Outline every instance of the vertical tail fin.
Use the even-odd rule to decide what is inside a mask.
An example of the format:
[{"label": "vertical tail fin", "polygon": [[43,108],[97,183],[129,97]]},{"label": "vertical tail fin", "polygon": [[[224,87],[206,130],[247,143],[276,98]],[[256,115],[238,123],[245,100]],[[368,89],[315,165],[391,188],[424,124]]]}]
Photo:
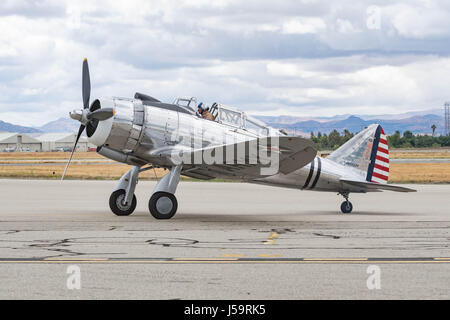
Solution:
[{"label": "vertical tail fin", "polygon": [[363,130],[335,151],[327,158],[342,165],[353,168],[366,182],[387,183],[389,174],[389,155],[387,139],[385,134],[380,125],[374,124]]},{"label": "vertical tail fin", "polygon": [[366,180],[372,182],[383,183],[387,183],[389,174],[389,154],[387,138],[381,126],[378,126],[378,128],[373,145],[373,148],[371,156],[371,161],[367,175]]}]

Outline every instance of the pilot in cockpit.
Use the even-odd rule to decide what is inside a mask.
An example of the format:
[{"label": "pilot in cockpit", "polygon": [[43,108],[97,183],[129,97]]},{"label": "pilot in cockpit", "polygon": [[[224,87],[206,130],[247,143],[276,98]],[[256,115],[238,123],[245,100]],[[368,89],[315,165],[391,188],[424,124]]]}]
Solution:
[{"label": "pilot in cockpit", "polygon": [[203,102],[200,102],[199,106],[198,104],[198,114],[204,119],[214,121],[215,119],[213,115],[209,112],[209,108],[204,108],[203,106]]}]

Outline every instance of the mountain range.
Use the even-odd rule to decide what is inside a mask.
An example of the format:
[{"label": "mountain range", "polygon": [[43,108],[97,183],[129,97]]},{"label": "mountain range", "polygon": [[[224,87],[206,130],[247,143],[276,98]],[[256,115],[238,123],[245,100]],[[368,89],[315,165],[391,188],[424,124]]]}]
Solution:
[{"label": "mountain range", "polygon": [[315,120],[320,122],[324,122],[336,120],[343,120],[348,118],[353,115],[358,117],[364,120],[397,120],[404,119],[416,116],[433,115],[443,117],[444,113],[443,109],[427,109],[429,110],[415,111],[397,114],[366,115],[362,114],[354,115],[356,114],[342,114],[331,116],[291,116],[287,115],[273,116],[255,116],[266,123],[277,122],[275,123],[293,124],[293,123],[311,120]]},{"label": "mountain range", "polygon": [[[444,120],[444,113],[442,109],[432,109],[430,110],[411,112],[393,115],[354,115],[348,114],[325,117],[310,117],[306,116],[302,117],[285,115],[275,116],[255,116],[255,117],[273,127],[285,130],[292,133],[308,135],[312,132],[328,133],[334,130],[341,132],[345,130],[355,133],[360,131],[364,128],[373,123],[379,123],[387,134],[391,134],[397,131],[403,132],[409,130],[416,134],[432,134],[431,125],[436,125],[436,134],[444,134],[445,129]],[[68,117],[55,120],[38,127],[29,127],[17,125],[6,122],[0,120],[0,132],[40,133],[63,132],[76,132],[80,124]]]},{"label": "mountain range", "polygon": [[47,123],[42,126],[37,128],[39,130],[46,133],[65,132],[77,132],[80,126],[79,122],[75,121],[72,119],[68,117],[69,118],[60,118],[56,120]]},{"label": "mountain range", "polygon": [[32,127],[28,127],[24,126],[16,125],[0,120],[0,132],[10,132],[29,133],[37,133],[42,131]]},{"label": "mountain range", "polygon": [[391,119],[375,119],[365,120],[357,116],[348,116],[347,118],[335,120],[336,119],[314,119],[302,121],[296,121],[296,119],[289,119],[289,117],[283,116],[270,118],[266,117],[256,117],[275,128],[285,129],[286,131],[298,134],[309,135],[310,132],[319,133],[329,133],[335,129],[340,132],[347,130],[351,132],[356,133],[360,131],[364,128],[373,123],[379,123],[387,134],[391,134],[397,131],[403,132],[408,130],[416,134],[432,134],[431,126],[436,124],[436,134],[444,134],[445,128],[443,116],[432,114],[425,115],[408,117],[409,118]]},{"label": "mountain range", "polygon": [[78,131],[79,125],[77,122],[69,118],[61,118],[47,123],[42,126],[36,127],[30,127],[12,124],[4,121],[0,120],[0,132],[7,132],[30,133],[45,133],[68,132],[74,132]]}]

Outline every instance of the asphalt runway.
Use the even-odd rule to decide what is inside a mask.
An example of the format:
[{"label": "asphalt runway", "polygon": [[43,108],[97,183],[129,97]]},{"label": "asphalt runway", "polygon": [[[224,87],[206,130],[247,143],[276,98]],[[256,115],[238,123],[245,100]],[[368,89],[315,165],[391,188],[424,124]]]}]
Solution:
[{"label": "asphalt runway", "polygon": [[[115,181],[0,180],[2,203],[0,210],[0,299],[102,299],[385,299],[450,299],[450,185],[407,185],[419,191],[411,194],[387,192],[350,196],[355,211],[348,215],[341,214],[339,208],[342,198],[334,194],[294,190],[235,183],[181,182],[177,191],[179,206],[177,215],[169,221],[155,220],[148,212],[147,203],[155,182],[141,180],[137,187],[138,204],[135,213],[128,217],[116,217],[110,211],[107,203]],[[67,282],[75,265],[80,272],[81,289],[68,289]],[[379,289],[369,289],[367,282],[375,267],[379,276]]]}]

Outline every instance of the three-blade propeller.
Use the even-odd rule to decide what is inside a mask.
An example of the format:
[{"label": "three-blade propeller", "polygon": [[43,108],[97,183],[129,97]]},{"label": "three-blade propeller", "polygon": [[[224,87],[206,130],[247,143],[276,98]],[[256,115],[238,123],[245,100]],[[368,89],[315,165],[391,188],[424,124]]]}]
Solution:
[{"label": "three-blade propeller", "polygon": [[82,73],[82,88],[83,110],[70,113],[70,117],[81,122],[75,142],[71,153],[68,161],[64,170],[61,180],[63,180],[67,170],[71,161],[80,137],[87,125],[91,125],[91,121],[99,121],[106,120],[114,116],[114,108],[105,108],[101,109],[98,100],[94,101],[90,108],[89,107],[91,88],[89,69],[88,62],[85,58],[83,62]]}]

